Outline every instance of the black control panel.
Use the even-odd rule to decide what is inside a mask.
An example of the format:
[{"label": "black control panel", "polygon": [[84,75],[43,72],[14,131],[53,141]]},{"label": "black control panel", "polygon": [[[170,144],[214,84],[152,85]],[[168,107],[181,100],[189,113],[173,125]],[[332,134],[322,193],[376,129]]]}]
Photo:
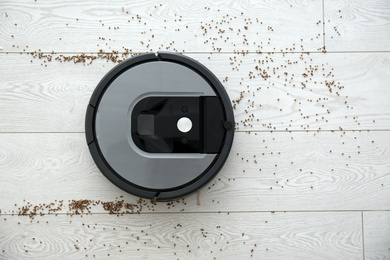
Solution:
[{"label": "black control panel", "polygon": [[[225,118],[222,105],[218,97],[213,97],[203,96],[201,97],[148,97],[139,101],[134,108],[131,117],[131,130],[133,141],[141,150],[151,153],[217,153],[220,151],[226,130],[232,126]],[[191,129],[187,132],[180,131],[177,124],[179,120],[184,117],[189,119],[192,124]]]}]

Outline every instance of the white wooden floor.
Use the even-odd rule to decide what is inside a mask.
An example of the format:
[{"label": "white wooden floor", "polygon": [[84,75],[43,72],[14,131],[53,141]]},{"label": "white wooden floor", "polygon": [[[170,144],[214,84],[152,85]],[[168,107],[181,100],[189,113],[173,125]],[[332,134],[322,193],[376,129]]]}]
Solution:
[{"label": "white wooden floor", "polygon": [[[78,259],[82,258],[119,259],[390,259],[390,0],[253,0],[233,1],[163,0],[105,1],[1,0],[0,9],[0,259]],[[119,61],[136,53],[161,50],[178,51],[196,59],[211,69],[224,84],[234,105],[237,125],[233,147],[229,158],[219,175],[196,194],[170,203],[152,203],[127,194],[109,182],[94,165],[86,144],[84,133],[84,117],[89,98],[100,79]],[[74,200],[88,207],[82,212],[74,208]]]}]

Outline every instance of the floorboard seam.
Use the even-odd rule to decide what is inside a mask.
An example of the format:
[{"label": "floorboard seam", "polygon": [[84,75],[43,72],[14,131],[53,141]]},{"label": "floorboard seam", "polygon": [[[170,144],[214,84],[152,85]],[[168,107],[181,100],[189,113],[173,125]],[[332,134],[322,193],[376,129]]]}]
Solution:
[{"label": "floorboard seam", "polygon": [[363,215],[364,215],[363,211],[361,211],[361,215],[362,227],[362,246],[363,256],[363,260],[365,260],[365,253],[364,238],[364,226]]},{"label": "floorboard seam", "polygon": [[[384,50],[362,51],[355,51],[351,50],[345,51],[326,51],[326,53],[322,51],[282,51],[284,52],[278,51],[273,51],[261,51],[261,53],[257,51],[249,51],[244,53],[247,54],[285,54],[304,54],[308,53],[313,54],[323,54],[330,53],[340,54],[363,53],[390,53],[390,50]],[[94,51],[54,51],[54,53],[51,51],[42,51],[38,53],[47,54],[57,55],[64,54],[97,54],[100,52]],[[210,52],[198,51],[188,51],[183,52],[179,52],[177,53],[190,54],[206,54],[210,55],[215,54],[240,54],[243,52],[239,51]],[[29,54],[32,52],[22,51],[6,51],[2,50],[4,51],[0,51],[0,55],[15,54]],[[147,53],[147,51],[142,51],[138,52],[132,52],[126,53],[130,55],[132,54]],[[125,52],[120,51],[116,54],[121,54]],[[105,52],[108,54],[113,52]]]},{"label": "floorboard seam", "polygon": [[[270,213],[274,214],[283,213],[325,213],[329,212],[330,213],[337,213],[364,212],[361,210],[321,210],[313,211],[307,210],[285,211],[271,211],[266,211],[189,211],[167,212],[159,212],[153,211],[149,212],[129,213],[122,215],[139,215],[145,214],[149,215],[164,214],[242,214],[263,213]],[[84,213],[75,215],[85,215],[83,216],[90,215],[118,215],[117,213],[111,214],[107,212],[98,212],[94,213]],[[68,215],[72,214],[71,212],[65,213],[58,212],[58,213],[47,214],[45,212],[43,216]],[[13,213],[2,213],[0,216],[8,216],[29,217],[26,215],[18,215],[17,213],[11,214]],[[369,212],[386,212],[390,211],[390,210],[363,210]],[[38,214],[35,218],[40,217]],[[121,215],[121,213],[118,214]]]},{"label": "floorboard seam", "polygon": [[322,22],[323,36],[322,34],[323,40],[323,50],[326,51],[325,38],[325,23],[324,8],[324,1],[326,0],[322,0],[322,20],[323,24]]},{"label": "floorboard seam", "polygon": [[[356,130],[347,129],[339,130],[341,129],[329,130],[301,130],[298,129],[294,130],[237,130],[234,132],[239,133],[274,133],[272,132],[279,133],[288,133],[309,132],[313,132],[317,133],[322,132],[389,132],[390,130],[390,129],[354,129]],[[40,132],[0,132],[0,134],[84,134],[85,132],[80,131],[60,132],[42,131],[38,131]]]}]

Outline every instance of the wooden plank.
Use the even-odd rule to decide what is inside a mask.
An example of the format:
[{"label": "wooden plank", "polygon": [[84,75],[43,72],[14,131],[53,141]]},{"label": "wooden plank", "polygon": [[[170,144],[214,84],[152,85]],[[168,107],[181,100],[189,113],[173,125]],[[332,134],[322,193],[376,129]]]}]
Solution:
[{"label": "wooden plank", "polygon": [[[390,196],[390,132],[373,131],[369,132],[337,132],[251,133],[236,133],[232,151],[221,172],[208,184],[200,190],[199,199],[196,193],[186,198],[170,203],[162,202],[154,205],[149,201],[144,202],[142,212],[154,211],[159,212],[183,211],[187,212],[250,211],[357,210],[390,210],[390,201],[385,199]],[[0,189],[2,193],[0,200],[0,208],[3,214],[17,213],[28,203],[33,206],[54,203],[58,206],[60,200],[64,200],[58,212],[75,212],[68,209],[68,201],[84,199],[109,202],[122,201],[139,205],[137,197],[130,195],[113,185],[99,172],[91,158],[82,133],[64,134],[35,134],[0,134]],[[91,206],[91,212],[107,213],[101,205]],[[48,208],[41,211],[48,212]]]},{"label": "wooden plank", "polygon": [[254,1],[224,2],[187,0],[175,1],[161,0],[163,1],[141,0],[124,2],[119,0],[111,1],[60,1],[13,1],[7,0],[0,3],[1,14],[0,19],[0,45],[7,51],[25,51],[87,52],[98,51],[102,49],[108,51],[113,50],[122,51],[127,48],[137,52],[148,51],[168,50],[209,52],[243,50],[279,51],[303,45],[304,51],[315,51],[323,47],[322,32],[322,24],[317,22],[322,19],[322,0],[314,0]]},{"label": "wooden plank", "polygon": [[198,214],[194,213],[184,214],[152,214],[130,215],[119,217],[105,214],[69,217],[64,215],[39,217],[31,222],[28,217],[7,216],[0,218],[0,257],[5,258],[44,258],[72,259],[85,257],[92,258],[103,258],[126,259],[131,255],[131,259],[272,259],[312,259],[314,255],[316,259],[362,259],[362,234],[360,212],[332,212],[310,213],[295,213],[236,213],[226,214],[208,213]]},{"label": "wooden plank", "polygon": [[[197,59],[213,71],[226,87],[231,100],[241,100],[234,110],[239,131],[253,130],[325,130],[390,129],[390,109],[388,105],[390,73],[386,66],[390,61],[390,53],[322,54],[265,54],[232,55],[228,54],[191,54],[190,57]],[[98,59],[89,66],[55,61],[45,63],[28,55],[4,54],[0,56],[0,70],[3,71],[0,86],[0,132],[83,132],[85,112],[91,94],[98,82],[115,64]],[[270,77],[265,80],[259,76],[255,66],[260,66]],[[334,81],[336,85],[329,87],[324,83]],[[237,60],[232,63],[233,56]],[[313,76],[309,75],[313,70]],[[306,78],[303,74],[309,74]]]},{"label": "wooden plank", "polygon": [[[365,259],[390,259],[390,213],[389,211],[377,212],[363,212],[363,221],[364,239],[364,243]],[[388,200],[385,196],[383,199]]]},{"label": "wooden plank", "polygon": [[327,51],[390,51],[390,2],[386,0],[374,0],[370,1],[358,0],[324,0],[325,32],[325,42]]}]

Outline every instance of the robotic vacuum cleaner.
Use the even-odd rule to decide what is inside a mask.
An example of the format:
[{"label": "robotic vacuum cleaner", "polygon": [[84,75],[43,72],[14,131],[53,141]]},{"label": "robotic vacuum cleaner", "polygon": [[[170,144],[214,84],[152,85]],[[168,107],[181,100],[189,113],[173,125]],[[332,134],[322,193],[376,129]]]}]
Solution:
[{"label": "robotic vacuum cleaner", "polygon": [[187,195],[199,189],[213,178],[222,167],[230,151],[234,134],[234,116],[229,98],[221,83],[211,71],[198,62],[183,55],[167,52],[141,54],[126,60],[115,67],[100,81],[93,93],[87,109],[85,130],[88,147],[93,158],[100,171],[114,184],[125,191],[138,196],[158,200],[170,200]]}]

